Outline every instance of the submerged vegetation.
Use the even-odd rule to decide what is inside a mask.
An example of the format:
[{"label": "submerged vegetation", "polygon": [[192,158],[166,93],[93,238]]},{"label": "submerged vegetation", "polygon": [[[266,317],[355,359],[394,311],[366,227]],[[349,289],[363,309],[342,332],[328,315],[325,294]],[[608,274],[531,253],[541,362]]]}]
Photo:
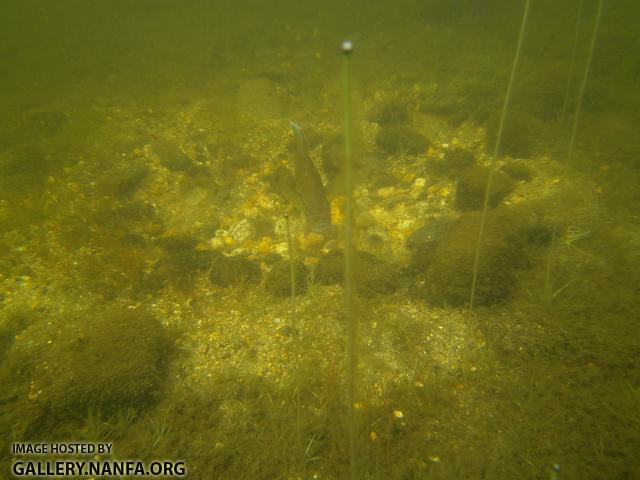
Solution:
[{"label": "submerged vegetation", "polygon": [[[80,2],[59,2],[31,12],[12,0],[0,8],[4,16],[0,122],[0,446],[0,471],[9,472],[11,441],[113,441],[113,458],[184,459],[191,479],[404,479],[639,478],[640,386],[640,258],[637,61],[640,51],[630,19],[640,14],[633,1],[572,0],[560,6],[549,0],[529,2],[441,0],[310,5],[280,1],[266,7],[203,2],[111,2],[93,10]],[[343,43],[341,77],[339,45],[348,32],[357,44]]]}]

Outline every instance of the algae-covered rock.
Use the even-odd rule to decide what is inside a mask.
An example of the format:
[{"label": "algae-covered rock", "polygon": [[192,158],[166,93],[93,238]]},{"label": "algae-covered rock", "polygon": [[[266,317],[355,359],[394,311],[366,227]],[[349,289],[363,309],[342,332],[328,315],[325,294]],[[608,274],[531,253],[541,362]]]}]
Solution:
[{"label": "algae-covered rock", "polygon": [[453,148],[445,151],[443,158],[429,158],[426,164],[428,171],[436,175],[444,175],[454,177],[458,175],[463,171],[474,166],[475,164],[475,154],[471,151],[461,148]]},{"label": "algae-covered rock", "polygon": [[475,154],[471,151],[461,148],[453,148],[446,151],[444,157],[445,162],[451,171],[460,171],[474,166],[475,162]]},{"label": "algae-covered rock", "polygon": [[162,165],[171,171],[178,172],[187,172],[194,167],[194,165],[191,159],[179,146],[172,142],[163,139],[156,141],[153,145],[153,150],[158,156]]},{"label": "algae-covered rock", "polygon": [[533,176],[533,172],[530,167],[521,161],[511,161],[502,166],[502,170],[515,180],[530,181]]},{"label": "algae-covered rock", "polygon": [[191,289],[196,276],[209,270],[212,266],[222,255],[220,252],[216,251],[198,249],[198,238],[186,235],[176,235],[161,238],[157,242],[163,249],[166,254],[162,259],[159,264],[158,272],[161,277],[165,278],[174,286],[182,291],[187,291]]},{"label": "algae-covered rock", "polygon": [[84,417],[89,409],[110,415],[121,408],[132,406],[139,407],[156,399],[164,382],[164,367],[168,345],[167,338],[163,327],[153,316],[141,311],[115,308],[103,311],[78,313],[45,318],[29,326],[16,340],[8,353],[2,376],[11,378],[11,388],[54,418],[70,416],[75,417]]},{"label": "algae-covered rock", "polygon": [[24,130],[25,135],[35,136],[46,135],[55,135],[61,132],[68,126],[70,119],[68,114],[62,111],[53,109],[41,109],[37,109],[29,110],[23,113],[23,122],[22,126]]},{"label": "algae-covered rock", "polygon": [[[465,170],[460,176],[456,193],[456,207],[463,211],[482,210],[489,172],[488,168],[477,166]],[[497,170],[493,175],[489,199],[489,206],[494,209],[515,187],[514,183],[510,177],[505,173]]]},{"label": "algae-covered rock", "polygon": [[[369,297],[375,294],[386,294],[394,292],[398,285],[398,273],[396,268],[392,265],[367,252],[355,251],[353,263],[354,273],[354,286],[356,293],[365,297]],[[322,285],[340,284],[344,282],[344,253],[340,251],[334,251],[321,258],[316,268],[315,275],[317,281]]]},{"label": "algae-covered rock", "polygon": [[376,143],[380,150],[387,154],[404,153],[417,154],[425,152],[430,142],[419,132],[410,126],[400,125],[383,126],[378,132],[376,139]]},{"label": "algae-covered rock", "polygon": [[258,284],[261,278],[261,269],[259,264],[254,261],[240,257],[230,257],[223,255],[217,255],[212,265],[209,275],[210,281],[215,285],[223,287],[227,287],[240,286],[248,284]]},{"label": "algae-covered rock", "polygon": [[369,118],[380,125],[397,125],[409,122],[410,118],[407,102],[400,99],[393,99],[377,105],[373,108]]},{"label": "algae-covered rock", "polygon": [[433,219],[426,222],[423,226],[412,233],[407,239],[406,243],[412,254],[409,266],[409,271],[424,273],[428,267],[435,254],[437,248],[443,238],[445,238],[452,222],[451,218],[445,217]]},{"label": "algae-covered rock", "polygon": [[[291,295],[291,274],[289,261],[281,261],[273,265],[270,272],[266,275],[265,284],[266,291],[275,296],[280,297],[286,297]],[[296,289],[296,295],[304,294],[307,290],[307,282],[309,271],[302,261],[296,261],[294,264],[294,273]]]},{"label": "algae-covered rock", "polygon": [[107,195],[123,200],[127,199],[137,192],[150,173],[149,167],[142,161],[137,159],[126,162],[116,163],[110,168],[102,174],[97,183],[97,189]]},{"label": "algae-covered rock", "polygon": [[[479,261],[475,301],[475,305],[490,305],[505,301],[509,298],[516,284],[516,269],[526,264],[521,227],[515,211],[506,208],[488,211]],[[439,245],[427,270],[421,292],[428,301],[437,305],[464,306],[469,302],[481,212],[471,212],[463,215],[454,223],[446,236]]]},{"label": "algae-covered rock", "polygon": [[5,353],[9,350],[13,343],[17,334],[18,334],[28,326],[33,316],[25,309],[15,309],[17,310],[5,311],[0,316],[0,361],[4,357]]},{"label": "algae-covered rock", "polygon": [[[531,157],[539,147],[544,130],[544,124],[541,120],[526,112],[512,111],[504,125],[501,140],[499,155],[523,158]],[[499,125],[499,115],[493,115],[487,123],[486,132],[486,145],[487,151],[492,153],[495,146]]]}]

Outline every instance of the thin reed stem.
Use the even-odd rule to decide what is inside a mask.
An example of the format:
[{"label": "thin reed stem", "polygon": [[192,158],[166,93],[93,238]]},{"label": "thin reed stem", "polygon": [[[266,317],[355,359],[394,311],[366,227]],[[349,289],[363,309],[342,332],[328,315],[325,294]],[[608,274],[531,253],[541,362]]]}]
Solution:
[{"label": "thin reed stem", "polygon": [[474,262],[469,307],[470,312],[473,312],[476,291],[478,271],[482,240],[484,232],[489,203],[490,193],[493,176],[496,169],[497,158],[500,152],[500,148],[505,120],[508,112],[515,75],[519,61],[526,26],[530,7],[530,0],[526,0],[522,21],[517,44],[515,56],[511,71],[504,103],[501,115],[497,136],[490,167],[484,197]]}]

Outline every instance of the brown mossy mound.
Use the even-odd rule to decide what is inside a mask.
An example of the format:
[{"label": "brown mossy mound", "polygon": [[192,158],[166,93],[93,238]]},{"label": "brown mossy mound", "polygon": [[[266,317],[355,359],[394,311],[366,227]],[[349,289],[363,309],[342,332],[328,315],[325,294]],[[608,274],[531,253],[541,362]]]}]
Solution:
[{"label": "brown mossy mound", "polygon": [[419,154],[425,152],[430,142],[422,134],[412,127],[404,125],[390,125],[380,128],[376,137],[376,143],[378,147],[383,153],[390,154],[396,154],[405,152],[409,154]]},{"label": "brown mossy mound", "polygon": [[405,100],[397,98],[376,105],[370,113],[369,118],[380,125],[392,125],[407,124],[410,120],[409,105]]},{"label": "brown mossy mound", "polygon": [[214,263],[222,257],[222,253],[216,251],[198,249],[198,238],[186,235],[177,235],[159,238],[158,243],[166,254],[159,263],[158,274],[160,278],[167,281],[172,285],[181,291],[189,292],[193,287],[193,284],[197,275],[208,271]]},{"label": "brown mossy mound", "polygon": [[429,220],[421,227],[412,233],[407,239],[406,244],[411,252],[411,258],[407,269],[409,273],[425,272],[435,255],[438,245],[445,238],[453,220],[447,217],[443,217]]},{"label": "brown mossy mound", "polygon": [[[266,275],[265,284],[266,291],[271,294],[278,297],[286,297],[291,295],[291,269],[289,261],[281,261],[273,265],[270,272]],[[307,279],[310,272],[301,260],[294,263],[294,270],[296,290],[296,295],[304,294],[307,290]]]},{"label": "brown mossy mound", "polygon": [[[544,122],[526,111],[511,111],[504,124],[501,140],[499,156],[510,156],[520,158],[528,158],[534,155],[540,147],[544,131]],[[499,115],[496,114],[489,118],[486,128],[486,147],[488,152],[493,152],[495,145],[499,128]]]},{"label": "brown mossy mound", "polygon": [[257,262],[241,257],[229,257],[222,255],[216,255],[209,274],[210,281],[215,285],[222,287],[227,287],[242,286],[248,284],[255,284],[259,283],[262,275],[260,266]]},{"label": "brown mossy mound", "polygon": [[[398,286],[398,271],[394,266],[367,252],[355,251],[353,263],[354,271],[354,284],[356,293],[365,297],[370,297],[376,294],[388,294],[394,292]],[[325,285],[340,284],[344,282],[344,253],[340,251],[334,251],[321,258],[315,270],[315,276],[318,283]]]},{"label": "brown mossy mound", "polygon": [[[456,193],[456,204],[457,208],[463,211],[470,211],[482,209],[489,171],[486,167],[475,166],[467,169],[460,175]],[[500,171],[496,171],[493,175],[489,199],[489,206],[494,209],[506,196],[513,191],[515,184],[509,175]]]},{"label": "brown mossy mound", "polygon": [[45,417],[53,418],[84,417],[89,409],[107,414],[133,405],[137,408],[156,399],[160,392],[164,379],[164,362],[168,348],[168,341],[163,326],[152,316],[144,312],[117,308],[104,311],[45,318],[32,324],[17,337],[7,355],[2,375],[4,384],[18,396],[24,398]]},{"label": "brown mossy mound", "polygon": [[[516,284],[516,269],[526,264],[522,226],[517,217],[516,212],[506,208],[487,212],[487,217],[479,261],[475,305],[489,305],[503,302],[509,298]],[[425,281],[421,288],[421,293],[429,302],[439,305],[462,306],[469,302],[475,254],[481,216],[481,211],[463,214],[451,227],[447,235],[439,245],[426,273]]]}]

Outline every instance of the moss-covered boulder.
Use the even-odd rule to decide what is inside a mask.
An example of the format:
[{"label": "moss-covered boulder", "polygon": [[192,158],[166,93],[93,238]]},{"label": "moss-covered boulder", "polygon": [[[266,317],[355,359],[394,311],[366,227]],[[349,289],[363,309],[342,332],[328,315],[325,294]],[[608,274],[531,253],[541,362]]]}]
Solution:
[{"label": "moss-covered boulder", "polygon": [[375,105],[370,114],[369,118],[380,125],[394,125],[405,124],[409,122],[410,118],[409,110],[407,102],[401,99],[394,99]]},{"label": "moss-covered boulder", "polygon": [[[538,118],[525,111],[511,111],[504,124],[501,140],[499,155],[503,156],[506,155],[519,158],[528,158],[535,154],[541,145],[541,141],[544,135],[544,122]],[[499,126],[499,115],[495,114],[487,121],[486,134],[486,147],[488,152],[492,153],[495,147]]]},{"label": "moss-covered boulder", "polygon": [[516,161],[518,160],[508,162],[502,166],[502,171],[506,173],[515,180],[523,181],[528,182],[533,178],[534,174],[531,168],[527,164],[522,161]]},{"label": "moss-covered boulder", "polygon": [[33,315],[32,315],[25,309],[17,309],[9,311],[3,311],[0,317],[0,362],[5,354],[11,347],[17,335],[31,323]]},{"label": "moss-covered boulder", "polygon": [[456,177],[463,171],[474,166],[476,160],[475,155],[472,151],[461,148],[452,148],[445,151],[443,158],[429,158],[426,162],[427,171],[431,174],[438,176]]},{"label": "moss-covered boulder", "polygon": [[[354,276],[354,287],[357,294],[368,297],[378,294],[388,294],[394,292],[398,286],[398,271],[394,266],[367,252],[355,251],[353,260]],[[340,251],[334,251],[321,258],[315,270],[315,277],[318,283],[325,285],[340,284],[344,283],[344,253]]]},{"label": "moss-covered boulder", "polygon": [[389,125],[381,128],[378,132],[376,138],[376,144],[381,151],[387,154],[408,153],[413,155],[425,152],[429,144],[428,139],[415,129],[409,126],[403,125]]},{"label": "moss-covered boulder", "polygon": [[229,287],[240,286],[259,283],[261,278],[261,270],[260,266],[257,262],[241,257],[230,257],[223,255],[217,255],[211,267],[209,275],[210,281],[215,285],[222,287]]},{"label": "moss-covered boulder", "polygon": [[445,239],[452,222],[451,218],[444,217],[429,220],[421,227],[414,232],[408,237],[406,242],[407,246],[411,252],[411,259],[408,267],[408,271],[420,274],[424,274],[434,256],[438,246],[444,237]]},{"label": "moss-covered boulder", "polygon": [[[459,178],[456,193],[456,204],[457,208],[463,211],[470,211],[482,209],[489,172],[486,167],[475,166],[462,172]],[[509,175],[500,171],[496,171],[493,175],[489,199],[489,206],[494,209],[507,195],[513,191],[515,184]]]},{"label": "moss-covered boulder", "polygon": [[159,238],[158,244],[163,250],[165,254],[159,263],[157,271],[160,277],[179,290],[184,291],[189,291],[193,287],[193,283],[197,275],[207,272],[212,266],[218,260],[223,256],[221,252],[217,251],[198,249],[198,238],[188,235],[176,235]]},{"label": "moss-covered boulder", "polygon": [[148,177],[151,171],[148,165],[139,159],[133,159],[126,162],[115,163],[109,168],[101,174],[97,181],[97,189],[104,194],[122,200],[130,199],[142,186],[144,182]]},{"label": "moss-covered boulder", "polygon": [[164,382],[164,369],[168,348],[167,336],[163,327],[153,316],[141,311],[116,308],[102,311],[43,318],[32,324],[17,337],[7,355],[1,375],[3,383],[17,398],[27,401],[45,416],[56,418],[85,417],[89,409],[110,415],[121,408],[132,406],[138,407],[152,401],[158,397]]},{"label": "moss-covered boulder", "polygon": [[[505,301],[509,298],[516,284],[516,269],[526,265],[522,226],[515,211],[505,208],[488,211],[479,261],[475,300],[475,305],[490,305]],[[452,225],[445,238],[440,243],[430,263],[420,289],[421,293],[429,302],[439,305],[463,306],[469,303],[476,246],[480,224],[481,212],[471,212],[463,215]]]},{"label": "moss-covered boulder", "polygon": [[[265,287],[266,291],[275,296],[280,297],[286,297],[291,295],[291,269],[290,262],[283,260],[273,265],[272,268],[266,276],[265,283]],[[307,280],[309,275],[309,271],[302,261],[296,261],[294,264],[294,273],[296,289],[296,295],[304,294],[307,290]]]}]

